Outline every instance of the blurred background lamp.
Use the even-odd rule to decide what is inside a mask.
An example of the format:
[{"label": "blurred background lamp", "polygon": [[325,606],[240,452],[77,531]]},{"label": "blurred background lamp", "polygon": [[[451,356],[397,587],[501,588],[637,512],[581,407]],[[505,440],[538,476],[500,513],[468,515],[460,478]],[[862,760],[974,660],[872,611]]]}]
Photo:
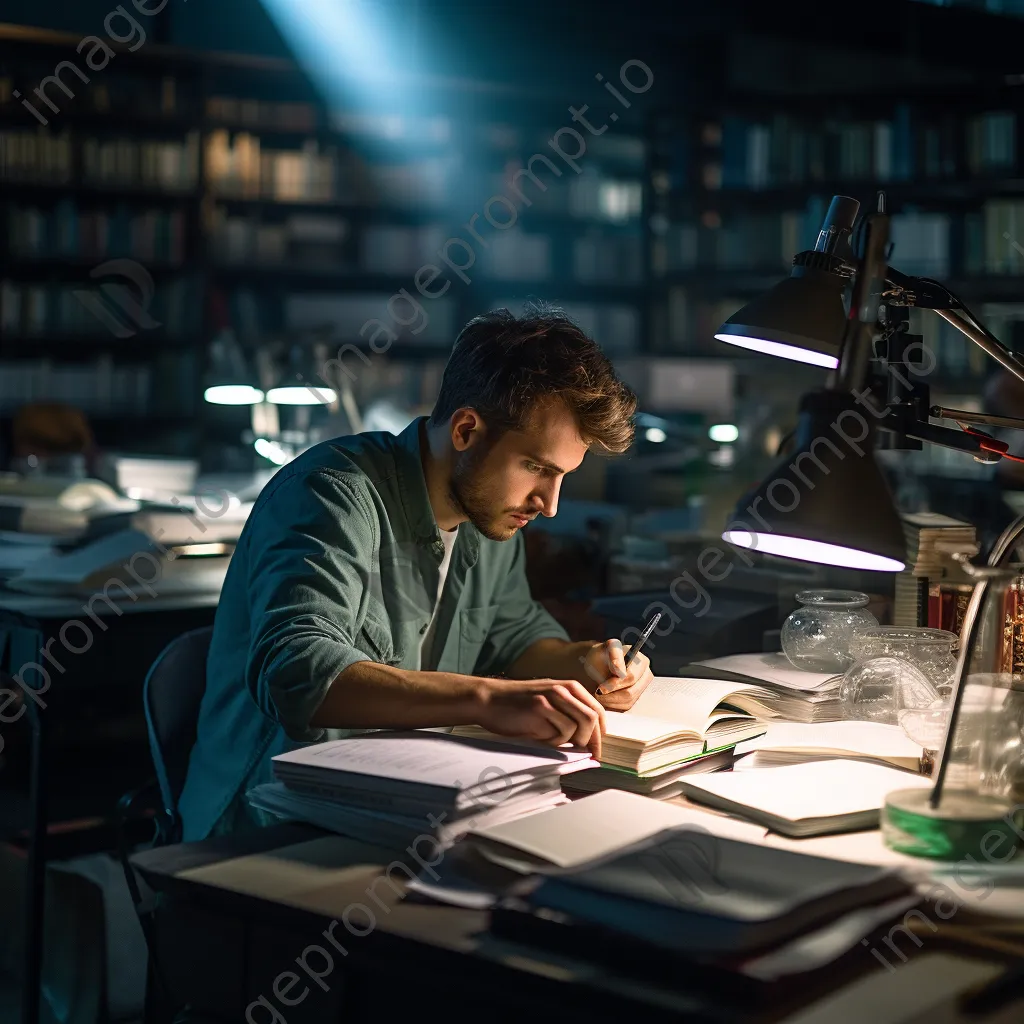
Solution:
[{"label": "blurred background lamp", "polygon": [[725,444],[735,442],[739,436],[739,431],[737,426],[733,424],[715,424],[710,427],[708,433],[709,439],[717,443],[723,443]]},{"label": "blurred background lamp", "polygon": [[275,405],[304,406],[330,405],[337,400],[337,393],[331,388],[304,383],[302,384],[284,384],[270,389],[267,393],[266,400]]},{"label": "blurred background lamp", "polygon": [[651,442],[658,443],[664,442],[667,437],[665,430],[660,427],[653,426],[647,428],[644,435],[646,440]]},{"label": "blurred background lamp", "polygon": [[254,405],[263,401],[265,396],[263,391],[249,384],[239,383],[211,385],[204,392],[204,400],[210,404],[236,406]]}]

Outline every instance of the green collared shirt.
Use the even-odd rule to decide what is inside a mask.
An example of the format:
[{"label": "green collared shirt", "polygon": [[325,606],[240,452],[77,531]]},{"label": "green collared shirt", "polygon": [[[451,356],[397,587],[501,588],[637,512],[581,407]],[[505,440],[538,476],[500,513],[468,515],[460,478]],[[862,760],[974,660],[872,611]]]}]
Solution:
[{"label": "green collared shirt", "polygon": [[315,729],[309,723],[334,679],[357,661],[480,675],[499,675],[539,638],[568,636],[530,594],[525,574],[522,535],[501,543],[484,538],[470,523],[460,524],[438,613],[434,643],[420,666],[420,643],[433,611],[444,547],[428,499],[420,455],[420,419],[398,435],[373,432],[320,443],[280,470],[263,490],[240,537],[226,577],[216,617],[197,736],[179,806],[187,841],[263,821],[243,799],[248,788],[272,779],[270,758],[299,744],[344,736],[347,731]]}]

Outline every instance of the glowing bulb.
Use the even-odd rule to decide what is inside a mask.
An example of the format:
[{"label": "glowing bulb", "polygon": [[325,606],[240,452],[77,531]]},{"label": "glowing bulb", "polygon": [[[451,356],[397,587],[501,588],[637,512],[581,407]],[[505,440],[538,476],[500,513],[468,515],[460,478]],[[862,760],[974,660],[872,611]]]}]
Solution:
[{"label": "glowing bulb", "polygon": [[229,405],[253,405],[262,402],[264,398],[263,390],[244,384],[234,384],[232,385],[218,385],[207,388],[204,393],[204,400],[210,404]]},{"label": "glowing bulb", "polygon": [[732,424],[716,424],[709,428],[708,435],[711,440],[717,443],[728,443],[735,442],[739,436],[739,432],[738,427]]},{"label": "glowing bulb", "polygon": [[269,389],[267,399],[271,404],[299,406],[328,405],[336,401],[337,395],[333,389],[308,385],[292,385]]},{"label": "glowing bulb", "polygon": [[665,441],[667,436],[665,431],[661,428],[657,427],[646,428],[645,435],[646,440],[656,443],[660,443]]},{"label": "glowing bulb", "polygon": [[254,442],[254,448],[258,454],[277,465],[282,466],[288,463],[291,458],[281,445],[265,438],[257,438]]},{"label": "glowing bulb", "polygon": [[797,560],[848,568],[874,571],[901,572],[906,564],[895,559],[852,548],[796,537],[784,536],[772,533],[757,533],[742,531],[726,531],[722,536],[724,540],[737,546]]},{"label": "glowing bulb", "polygon": [[716,339],[739,347],[778,357],[831,369],[838,368],[838,358],[809,349],[758,338],[754,338],[737,335],[720,333],[715,335]]}]

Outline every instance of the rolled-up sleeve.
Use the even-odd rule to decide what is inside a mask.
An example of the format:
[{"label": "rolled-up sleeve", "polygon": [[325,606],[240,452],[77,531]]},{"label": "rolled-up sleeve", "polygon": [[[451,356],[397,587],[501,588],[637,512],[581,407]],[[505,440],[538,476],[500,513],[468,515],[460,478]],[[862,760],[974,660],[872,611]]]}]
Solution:
[{"label": "rolled-up sleeve", "polygon": [[478,674],[491,675],[502,673],[536,641],[545,638],[569,639],[568,634],[540,603],[532,599],[525,571],[525,549],[522,533],[507,542],[514,547],[511,563],[506,574],[496,590],[494,600],[497,608],[494,619],[477,660],[475,670]]},{"label": "rolled-up sleeve", "polygon": [[377,532],[368,504],[342,475],[320,471],[285,480],[256,511],[247,529],[249,597],[251,632],[245,682],[262,712],[279,722],[290,739],[305,742],[319,740],[325,732],[309,725],[333,680],[350,665],[374,659],[356,645],[369,597]]}]

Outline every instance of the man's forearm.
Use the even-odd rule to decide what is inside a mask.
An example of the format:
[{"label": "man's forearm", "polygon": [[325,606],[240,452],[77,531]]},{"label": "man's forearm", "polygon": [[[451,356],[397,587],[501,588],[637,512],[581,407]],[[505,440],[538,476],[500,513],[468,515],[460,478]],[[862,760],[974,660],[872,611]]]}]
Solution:
[{"label": "man's forearm", "polygon": [[591,690],[602,681],[590,677],[586,671],[585,662],[586,654],[597,641],[570,642],[557,638],[544,638],[536,641],[506,669],[505,675],[510,678],[521,679],[537,679],[546,678],[578,681]]},{"label": "man's forearm", "polygon": [[486,682],[484,678],[443,672],[410,671],[366,661],[351,665],[334,680],[310,723],[314,728],[383,728],[406,729],[475,724],[486,697]]}]

